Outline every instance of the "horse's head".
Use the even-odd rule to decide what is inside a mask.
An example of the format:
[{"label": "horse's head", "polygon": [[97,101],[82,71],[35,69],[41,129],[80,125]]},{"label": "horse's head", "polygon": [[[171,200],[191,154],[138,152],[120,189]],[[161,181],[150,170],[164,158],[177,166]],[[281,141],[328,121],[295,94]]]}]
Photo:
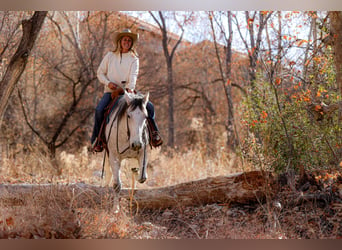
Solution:
[{"label": "horse's head", "polygon": [[128,105],[127,110],[127,125],[129,130],[130,146],[133,150],[137,151],[141,149],[143,145],[143,141],[144,131],[146,127],[146,119],[148,115],[146,107],[149,99],[149,94],[145,95],[136,94],[130,93],[125,92],[124,96],[127,104]]}]

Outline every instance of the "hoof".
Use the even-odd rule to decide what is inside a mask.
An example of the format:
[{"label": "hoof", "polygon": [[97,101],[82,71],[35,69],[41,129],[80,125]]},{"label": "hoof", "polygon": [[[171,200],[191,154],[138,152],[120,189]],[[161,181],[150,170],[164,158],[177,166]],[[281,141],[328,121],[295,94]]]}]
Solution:
[{"label": "hoof", "polygon": [[145,182],[147,178],[142,178],[137,181],[140,183],[144,183]]},{"label": "hoof", "polygon": [[113,212],[114,214],[118,214],[120,212],[120,208],[119,204],[115,204],[113,207]]},{"label": "hoof", "polygon": [[139,172],[139,168],[131,168],[131,171],[134,173],[138,173]]},{"label": "hoof", "polygon": [[113,186],[114,192],[118,194],[121,190],[121,184],[114,184]]},{"label": "hoof", "polygon": [[117,197],[115,197],[113,203],[112,211],[115,215],[116,214],[120,212],[120,207],[119,198]]}]

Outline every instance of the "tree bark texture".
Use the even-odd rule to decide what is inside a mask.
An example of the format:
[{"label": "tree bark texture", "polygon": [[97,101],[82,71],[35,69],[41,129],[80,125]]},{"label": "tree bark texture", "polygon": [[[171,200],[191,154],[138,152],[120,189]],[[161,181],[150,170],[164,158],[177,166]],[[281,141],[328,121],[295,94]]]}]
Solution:
[{"label": "tree bark texture", "polygon": [[331,19],[331,34],[333,38],[333,42],[335,58],[336,77],[336,81],[339,87],[339,91],[341,96],[342,96],[342,11],[332,11],[331,13],[330,11]]},{"label": "tree bark texture", "polygon": [[227,42],[226,57],[226,74],[227,80],[224,84],[226,96],[228,107],[228,116],[227,118],[228,122],[226,130],[227,130],[227,145],[231,150],[235,151],[236,148],[239,144],[238,134],[237,132],[234,115],[234,109],[233,100],[232,87],[231,83],[232,79],[231,74],[232,76],[232,43],[233,37],[232,18],[232,14],[229,10],[227,14],[228,18],[228,27],[229,29]]},{"label": "tree bark texture", "polygon": [[3,78],[0,84],[0,125],[5,112],[7,105],[9,99],[26,66],[28,58],[37,38],[40,31],[45,18],[47,14],[47,11],[35,11],[34,15],[28,20],[22,20],[22,32],[23,32],[21,40],[16,52],[11,59]]},{"label": "tree bark texture", "polygon": [[[133,207],[141,209],[155,209],[178,208],[189,206],[197,206],[215,203],[228,204],[249,204],[259,202],[263,202],[268,195],[273,195],[275,184],[274,178],[270,172],[251,171],[253,172],[240,173],[229,176],[214,177],[183,183],[177,185],[160,188],[148,189],[139,189],[134,191],[132,196],[132,190],[126,189],[122,190],[120,196],[128,200],[133,197]],[[72,200],[66,203],[71,206],[80,207],[86,206],[97,207],[104,203],[103,199],[107,199],[111,195],[113,195],[113,190],[106,187],[94,186],[86,184],[52,185],[18,185],[2,184],[0,187],[0,203],[11,205],[25,205],[27,201],[25,197],[30,197],[35,196],[35,199],[43,199],[39,196],[56,195]]]}]

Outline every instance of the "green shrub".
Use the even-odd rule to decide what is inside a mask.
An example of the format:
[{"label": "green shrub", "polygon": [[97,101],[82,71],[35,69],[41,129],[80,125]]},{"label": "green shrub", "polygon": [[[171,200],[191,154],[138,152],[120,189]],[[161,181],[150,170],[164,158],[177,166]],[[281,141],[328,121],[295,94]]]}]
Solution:
[{"label": "green shrub", "polygon": [[[259,162],[261,158],[270,164],[270,169],[282,172],[289,168],[296,169],[303,167],[306,169],[329,168],[338,164],[342,156],[341,152],[342,142],[341,136],[342,130],[338,120],[338,110],[329,115],[322,112],[319,120],[315,114],[320,114],[320,108],[325,104],[315,102],[322,101],[331,104],[339,102],[340,98],[335,91],[326,84],[326,86],[319,86],[314,92],[307,86],[303,87],[301,82],[290,84],[280,84],[280,79],[273,84],[266,82],[259,83],[253,91],[253,96],[247,97],[244,101],[243,123],[249,132],[249,136],[245,136],[244,148],[249,150],[244,150],[245,156],[254,163]],[[255,139],[251,139],[250,132],[254,135]],[[245,152],[249,152],[248,156]]]}]

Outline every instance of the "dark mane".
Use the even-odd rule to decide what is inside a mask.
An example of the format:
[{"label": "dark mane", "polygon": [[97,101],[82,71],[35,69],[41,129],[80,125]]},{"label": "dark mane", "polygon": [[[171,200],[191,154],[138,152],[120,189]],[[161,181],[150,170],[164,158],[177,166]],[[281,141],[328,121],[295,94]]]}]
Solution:
[{"label": "dark mane", "polygon": [[135,108],[140,108],[142,111],[143,109],[144,96],[141,94],[137,94],[133,96],[135,97],[134,98],[131,102],[129,106],[123,96],[119,99],[118,106],[117,116],[120,121],[129,107],[130,108],[133,110],[137,109]]}]

